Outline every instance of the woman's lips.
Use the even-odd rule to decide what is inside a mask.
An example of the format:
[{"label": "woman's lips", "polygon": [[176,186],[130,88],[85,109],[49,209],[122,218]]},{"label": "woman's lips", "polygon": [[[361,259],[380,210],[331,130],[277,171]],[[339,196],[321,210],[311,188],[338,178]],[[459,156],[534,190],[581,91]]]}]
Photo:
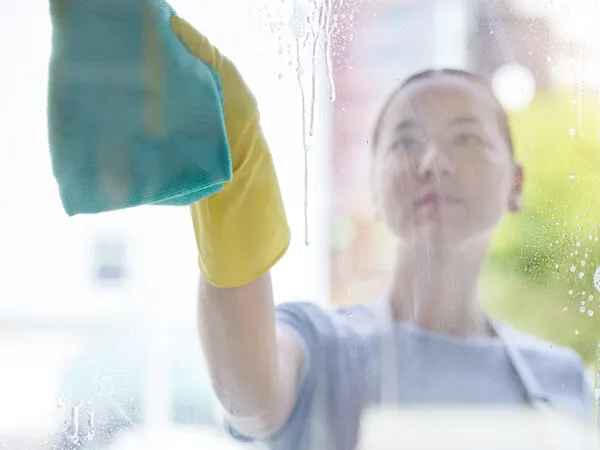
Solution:
[{"label": "woman's lips", "polygon": [[425,195],[414,202],[415,208],[419,208],[429,206],[435,206],[452,205],[460,203],[460,199],[454,196],[444,195],[433,192]]}]

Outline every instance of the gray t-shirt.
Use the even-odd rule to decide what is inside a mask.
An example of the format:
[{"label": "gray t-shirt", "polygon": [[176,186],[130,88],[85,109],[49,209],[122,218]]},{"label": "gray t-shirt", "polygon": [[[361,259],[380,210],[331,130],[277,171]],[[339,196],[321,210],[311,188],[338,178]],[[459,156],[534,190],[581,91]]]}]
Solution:
[{"label": "gray t-shirt", "polygon": [[[280,450],[298,450],[327,449],[352,450],[356,447],[361,414],[366,407],[383,402],[404,405],[501,405],[527,403],[526,390],[507,353],[504,341],[509,341],[519,354],[552,406],[574,414],[592,423],[594,414],[593,394],[585,379],[582,361],[573,350],[555,346],[502,325],[502,338],[462,339],[425,332],[409,325],[391,322],[388,308],[379,303],[329,311],[310,303],[290,303],[279,306],[277,315],[279,325],[288,327],[299,337],[306,350],[306,364],[300,383],[296,405],[286,425],[267,442],[269,448]],[[240,441],[245,439],[229,427],[229,432]]]}]

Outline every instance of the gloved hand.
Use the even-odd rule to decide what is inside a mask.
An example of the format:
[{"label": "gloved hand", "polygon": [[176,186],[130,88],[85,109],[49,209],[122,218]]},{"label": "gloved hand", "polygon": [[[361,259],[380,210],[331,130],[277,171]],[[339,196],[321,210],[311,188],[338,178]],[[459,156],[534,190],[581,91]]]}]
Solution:
[{"label": "gloved hand", "polygon": [[192,54],[213,68],[220,78],[223,92],[223,103],[226,131],[231,153],[233,173],[232,181],[221,191],[192,205],[191,209],[199,255],[200,271],[208,282],[217,287],[236,287],[253,281],[270,269],[285,253],[289,245],[290,235],[280,190],[271,155],[260,126],[257,102],[232,62],[223,56],[209,41],[182,18],[173,15],[171,19],[171,26],[175,34]]}]

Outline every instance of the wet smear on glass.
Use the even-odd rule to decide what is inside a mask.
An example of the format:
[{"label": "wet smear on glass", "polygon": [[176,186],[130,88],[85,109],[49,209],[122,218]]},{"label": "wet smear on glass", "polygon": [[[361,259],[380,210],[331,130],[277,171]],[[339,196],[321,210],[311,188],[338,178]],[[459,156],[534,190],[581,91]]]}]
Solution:
[{"label": "wet smear on glass", "polygon": [[[600,140],[600,113],[598,116],[598,140]],[[600,107],[600,89],[598,89],[598,97],[597,102],[598,100],[598,104]]]},{"label": "wet smear on glass", "polygon": [[[296,53],[296,76],[300,91],[302,107],[302,139],[304,155],[304,206],[305,228],[305,244],[309,245],[308,227],[309,183],[308,165],[310,148],[310,140],[314,134],[317,87],[317,73],[319,60],[323,57],[327,76],[328,99],[333,102],[336,98],[336,90],[334,78],[334,58],[332,43],[334,38],[343,36],[346,40],[351,41],[351,23],[358,8],[362,5],[363,0],[346,1],[342,0],[293,0],[293,11],[289,20],[289,27],[292,32],[295,43]],[[346,27],[342,30],[338,24],[342,23]],[[345,14],[345,10],[351,10],[350,14]],[[284,48],[279,50],[284,53]]]},{"label": "wet smear on glass", "polygon": [[596,289],[600,292],[600,267],[598,267],[595,272],[593,278],[594,285]]},{"label": "wet smear on glass", "polygon": [[597,348],[597,355],[596,359],[597,361],[596,366],[595,387],[594,391],[595,397],[595,404],[596,424],[596,428],[598,437],[600,438],[600,342]]},{"label": "wet smear on glass", "polygon": [[580,69],[581,76],[580,77],[579,93],[578,112],[578,131],[580,137],[584,137],[583,124],[583,100],[585,93],[586,86],[585,83],[587,48],[587,17],[584,4],[582,4],[581,19],[583,23],[583,40],[580,51],[581,62]]},{"label": "wet smear on glass", "polygon": [[88,412],[88,430],[86,438],[90,441],[94,439],[96,430],[95,425],[95,419],[94,412]]},{"label": "wet smear on glass", "polygon": [[[92,397],[81,399],[73,399],[69,394],[62,394],[57,401],[57,408],[66,410],[66,417],[63,424],[63,430],[66,437],[73,445],[78,446],[83,445],[83,440],[92,441],[96,435],[95,415],[90,405],[94,402]],[[82,416],[87,418],[87,422],[84,426],[82,422]],[[89,411],[84,413],[85,409]]]},{"label": "wet smear on glass", "polygon": [[325,44],[326,66],[328,76],[329,100],[333,102],[335,101],[336,95],[335,85],[333,73],[333,60],[331,48],[332,48],[333,16],[332,0],[326,0],[327,6],[325,16]]},{"label": "wet smear on glass", "polygon": [[79,444],[79,406],[73,406],[71,409],[71,419],[69,425],[70,428],[68,436],[70,440],[73,444]]},{"label": "wet smear on glass", "polygon": [[[336,101],[336,89],[334,76],[335,59],[339,54],[334,53],[333,41],[337,44],[335,48],[341,51],[352,38],[352,28],[356,13],[367,0],[280,0],[264,2],[257,10],[260,16],[259,21],[267,25],[268,30],[276,40],[279,65],[277,76],[279,80],[285,76],[284,72],[295,66],[293,74],[299,86],[302,114],[302,147],[304,154],[304,200],[305,244],[309,246],[308,225],[309,188],[309,172],[308,167],[311,144],[315,128],[315,115],[319,81],[317,70],[324,69],[326,73],[325,82],[329,101]],[[318,67],[324,61],[324,67]]]},{"label": "wet smear on glass", "polygon": [[571,125],[569,131],[569,138],[570,136],[569,145],[570,161],[571,173],[568,179],[575,179],[574,170],[574,150],[575,124],[577,120],[578,108],[578,88],[575,57],[573,49],[574,44],[573,39],[570,35],[568,39],[569,56],[571,68],[573,88],[572,93],[572,114]]},{"label": "wet smear on glass", "polygon": [[308,231],[308,154],[309,148],[307,139],[307,102],[304,83],[303,84],[304,66],[302,60],[303,48],[308,37],[307,9],[303,7],[298,1],[295,1],[292,15],[289,22],[289,26],[293,34],[296,45],[296,74],[301,97],[302,117],[302,140],[304,156],[304,210],[305,244],[309,246]]}]

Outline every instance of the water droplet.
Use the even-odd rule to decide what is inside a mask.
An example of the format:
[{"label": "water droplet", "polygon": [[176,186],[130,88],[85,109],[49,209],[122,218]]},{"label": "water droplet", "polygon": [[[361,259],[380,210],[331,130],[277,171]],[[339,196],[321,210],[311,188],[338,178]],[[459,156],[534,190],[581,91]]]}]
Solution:
[{"label": "water droplet", "polygon": [[589,301],[592,301],[594,297],[592,296],[594,295],[590,295],[588,298]]},{"label": "water droplet", "polygon": [[[575,136],[575,128],[573,127],[571,127],[569,132],[570,136]],[[570,178],[575,178],[575,175],[573,174],[571,174]]]},{"label": "water droplet", "polygon": [[576,329],[574,333],[575,335],[579,335],[579,333],[580,333],[578,329]]},{"label": "water droplet", "polygon": [[573,290],[569,290],[568,293],[571,297],[573,294]]},{"label": "water droplet", "polygon": [[580,264],[581,264],[582,267],[585,266],[585,260],[582,260]]},{"label": "water droplet", "polygon": [[559,268],[559,264],[556,264],[555,267],[557,270]]},{"label": "water droplet", "polygon": [[547,62],[549,62],[553,59],[552,58],[551,56],[547,56]]},{"label": "water droplet", "polygon": [[589,314],[587,315],[591,317],[595,314],[594,313],[592,310],[588,310],[587,314]]},{"label": "water droplet", "polygon": [[581,271],[578,275],[581,280],[583,278],[585,274],[582,272]]},{"label": "water droplet", "polygon": [[72,409],[71,420],[71,424],[72,428],[69,437],[72,443],[77,444],[79,443],[79,407],[75,405]]},{"label": "water droplet", "polygon": [[593,277],[594,285],[599,292],[600,290],[600,267],[598,267],[595,272]]},{"label": "water droplet", "polygon": [[571,273],[572,272],[575,272],[576,268],[573,264],[570,268]]},{"label": "water droplet", "polygon": [[68,402],[67,396],[68,395],[64,394],[60,396],[57,401],[57,406],[58,408],[62,408],[66,406]]},{"label": "water droplet", "polygon": [[568,307],[566,305],[563,309],[564,312],[567,312],[568,311]]},{"label": "water droplet", "polygon": [[581,243],[578,241],[577,243],[576,241],[576,245],[575,243],[576,247],[580,247]]},{"label": "water droplet", "polygon": [[585,307],[580,307],[579,311],[582,313],[585,312]]},{"label": "water droplet", "polygon": [[592,240],[592,235],[590,235],[592,234],[588,235],[588,240]]},{"label": "water droplet", "polygon": [[93,440],[95,435],[96,430],[95,428],[94,413],[89,411],[88,416],[88,424],[89,428],[88,431],[87,436],[86,436],[89,441]]}]

